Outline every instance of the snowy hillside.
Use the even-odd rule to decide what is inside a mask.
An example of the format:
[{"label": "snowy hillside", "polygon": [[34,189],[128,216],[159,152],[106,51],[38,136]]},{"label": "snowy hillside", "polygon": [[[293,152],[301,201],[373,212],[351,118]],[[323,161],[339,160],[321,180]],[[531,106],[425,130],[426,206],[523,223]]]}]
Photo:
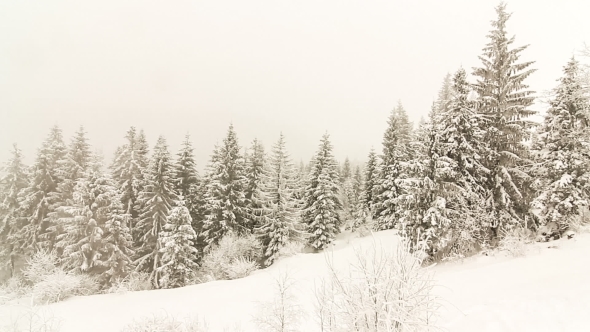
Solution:
[{"label": "snowy hillside", "polygon": [[[574,239],[531,245],[526,256],[519,258],[504,257],[500,254],[493,257],[479,256],[460,262],[439,265],[433,268],[438,286],[435,292],[443,298],[441,317],[442,327],[449,332],[498,331],[586,331],[590,325],[590,284],[587,279],[590,274],[590,235],[583,234]],[[240,326],[243,331],[257,331],[256,327],[251,323],[251,318],[257,314],[259,301],[267,301],[273,298],[273,281],[282,271],[288,271],[297,281],[299,301],[310,314],[302,320],[300,331],[318,331],[313,314],[313,283],[326,274],[326,255],[321,254],[302,254],[280,260],[270,268],[258,271],[246,278],[230,281],[219,281],[176,289],[148,291],[74,298],[49,306],[50,313],[62,319],[62,332],[94,332],[117,331],[135,319],[165,312],[180,317],[197,314],[208,322],[211,331],[233,331],[234,326]],[[332,250],[335,265],[339,268],[345,268],[352,257],[354,247],[369,248],[373,242],[371,237],[348,239],[342,235]],[[393,230],[375,233],[374,238],[386,248],[398,240]],[[17,317],[18,307],[1,307],[3,320]],[[555,244],[558,248],[547,248]]]}]

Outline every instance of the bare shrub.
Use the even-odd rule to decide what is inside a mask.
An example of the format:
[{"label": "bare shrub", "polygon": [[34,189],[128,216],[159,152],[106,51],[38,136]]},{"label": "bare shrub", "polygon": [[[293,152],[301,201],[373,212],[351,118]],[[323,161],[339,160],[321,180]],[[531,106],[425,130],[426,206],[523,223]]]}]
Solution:
[{"label": "bare shrub", "polygon": [[274,286],[276,294],[274,299],[270,302],[261,304],[258,313],[253,320],[257,325],[261,331],[276,332],[292,332],[299,331],[298,326],[300,321],[303,317],[303,312],[298,303],[295,293],[295,286],[296,280],[292,277],[288,271],[283,271],[274,279]]},{"label": "bare shrub", "polygon": [[11,323],[4,326],[0,325],[0,331],[11,332],[56,332],[60,331],[61,325],[61,320],[52,313],[49,308],[35,306],[33,300],[31,303],[18,317],[12,319]]},{"label": "bare shrub", "polygon": [[247,276],[251,273],[259,268],[259,265],[255,262],[248,258],[241,257],[236,259],[232,262],[223,267],[228,280],[232,280],[242,278]]},{"label": "bare shrub", "polygon": [[288,243],[279,250],[279,257],[290,257],[303,252],[305,245],[303,242],[295,241],[289,241]]},{"label": "bare shrub", "polygon": [[149,290],[153,289],[152,284],[149,277],[150,277],[148,273],[134,271],[122,279],[115,281],[110,288],[105,291],[105,293],[125,293],[131,291],[138,291]]},{"label": "bare shrub", "polygon": [[517,227],[513,229],[508,231],[503,231],[502,237],[500,240],[498,249],[501,251],[507,252],[510,256],[515,257],[521,257],[526,255],[527,244],[533,243],[532,233],[521,227]]},{"label": "bare shrub", "polygon": [[22,297],[26,295],[31,292],[30,286],[26,282],[21,276],[17,275],[10,278],[3,284],[0,287],[0,305],[8,301]]},{"label": "bare shrub", "polygon": [[321,326],[321,331],[338,332],[350,331],[369,332],[401,331],[405,332],[422,331],[431,331],[436,329],[436,314],[439,307],[438,299],[431,293],[434,286],[432,276],[421,267],[423,255],[417,252],[410,253],[408,241],[403,241],[394,248],[393,252],[388,252],[375,242],[369,250],[354,249],[355,255],[348,274],[344,274],[336,269],[330,257],[326,256],[329,269],[329,279],[316,288],[316,315]]},{"label": "bare shrub", "polygon": [[32,284],[38,283],[43,280],[45,276],[50,275],[55,273],[59,270],[58,263],[59,261],[57,256],[54,252],[44,251],[37,251],[32,257],[27,260],[27,264],[23,271],[23,274],[26,280]]},{"label": "bare shrub", "polygon": [[121,332],[207,332],[209,329],[207,323],[197,316],[190,316],[182,320],[181,320],[174,316],[165,313],[163,314],[155,314],[149,317],[145,317],[135,321],[124,328]]},{"label": "bare shrub", "polygon": [[90,295],[98,293],[99,289],[99,285],[97,281],[89,276],[64,272],[63,270],[58,270],[52,274],[43,276],[43,279],[35,284],[32,289],[33,296],[36,301],[41,304],[58,302],[73,296]]},{"label": "bare shrub", "polygon": [[203,258],[201,262],[201,268],[199,272],[201,281],[224,280],[240,278],[248,275],[259,267],[257,263],[261,258],[262,246],[258,239],[252,235],[244,236],[240,236],[230,233],[221,239],[219,243],[210,250]]}]

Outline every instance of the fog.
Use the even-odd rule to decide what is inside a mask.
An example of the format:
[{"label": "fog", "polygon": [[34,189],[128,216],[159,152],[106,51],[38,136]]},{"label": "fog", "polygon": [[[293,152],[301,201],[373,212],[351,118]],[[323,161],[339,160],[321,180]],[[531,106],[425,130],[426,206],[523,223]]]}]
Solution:
[{"label": "fog", "polygon": [[[337,158],[363,162],[372,146],[379,150],[389,111],[401,100],[412,121],[427,115],[445,74],[462,66],[469,72],[477,65],[498,1],[447,0],[391,1],[242,1],[61,0],[43,1],[1,0],[0,7],[0,162],[7,159],[12,142],[18,143],[30,164],[52,125],[58,124],[64,131],[67,142],[80,125],[84,126],[94,147],[102,149],[108,161],[131,125],[144,129],[152,147],[159,135],[164,135],[174,153],[187,132],[191,134],[200,170],[207,161],[215,143],[222,140],[230,123],[234,124],[242,146],[246,146],[257,136],[269,149],[282,131],[295,162],[309,160],[324,132],[330,133]],[[584,46],[590,33],[590,1],[534,1],[508,1],[508,10],[514,13],[509,23],[509,32],[516,35],[516,46],[531,44],[521,58],[525,61],[534,60],[537,71],[528,81],[530,87],[540,93],[553,87],[568,59]]]}]

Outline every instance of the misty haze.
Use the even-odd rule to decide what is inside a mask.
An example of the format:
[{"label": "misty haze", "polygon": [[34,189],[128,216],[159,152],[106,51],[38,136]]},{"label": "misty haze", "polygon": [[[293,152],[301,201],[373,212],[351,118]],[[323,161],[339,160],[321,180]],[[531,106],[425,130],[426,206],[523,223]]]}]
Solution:
[{"label": "misty haze", "polygon": [[3,0],[0,9],[0,332],[313,331],[323,332],[506,331],[589,331],[590,305],[590,119],[590,4],[585,1],[365,1],[211,1],[179,0],[27,1]]}]

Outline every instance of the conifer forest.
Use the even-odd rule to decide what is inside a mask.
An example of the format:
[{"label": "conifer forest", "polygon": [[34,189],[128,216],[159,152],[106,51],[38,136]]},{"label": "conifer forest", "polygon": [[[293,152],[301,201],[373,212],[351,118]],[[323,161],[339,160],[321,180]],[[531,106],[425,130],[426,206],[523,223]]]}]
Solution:
[{"label": "conifer forest", "polygon": [[[65,137],[60,126],[49,127],[29,165],[18,143],[14,144],[0,174],[0,260],[6,281],[22,273],[31,284],[31,262],[50,264],[54,270],[83,284],[73,295],[99,294],[134,279],[141,279],[143,289],[171,289],[218,280],[240,279],[257,270],[269,269],[289,251],[318,254],[329,250],[342,232],[369,234],[390,230],[406,242],[410,253],[420,253],[421,267],[456,261],[494,251],[513,239],[541,243],[575,236],[584,222],[590,198],[590,101],[588,57],[576,54],[563,64],[561,73],[544,105],[544,112],[532,111],[531,106],[543,96],[529,88],[528,79],[537,69],[535,60],[522,55],[528,46],[505,27],[512,17],[504,2],[495,8],[495,15],[479,57],[479,67],[458,69],[442,78],[427,117],[416,123],[410,121],[402,100],[390,111],[381,145],[371,150],[361,164],[336,158],[329,131],[316,139],[317,147],[307,160],[294,160],[289,151],[290,137],[280,134],[270,146],[257,139],[247,143],[240,139],[240,128],[228,122],[223,140],[217,143],[208,156],[208,162],[199,172],[191,134],[173,145],[164,136],[132,126],[125,132],[109,133],[120,138],[114,156],[98,155],[83,126],[71,137]],[[403,328],[378,328],[353,331],[411,331]],[[181,142],[179,151],[169,148]]]}]

